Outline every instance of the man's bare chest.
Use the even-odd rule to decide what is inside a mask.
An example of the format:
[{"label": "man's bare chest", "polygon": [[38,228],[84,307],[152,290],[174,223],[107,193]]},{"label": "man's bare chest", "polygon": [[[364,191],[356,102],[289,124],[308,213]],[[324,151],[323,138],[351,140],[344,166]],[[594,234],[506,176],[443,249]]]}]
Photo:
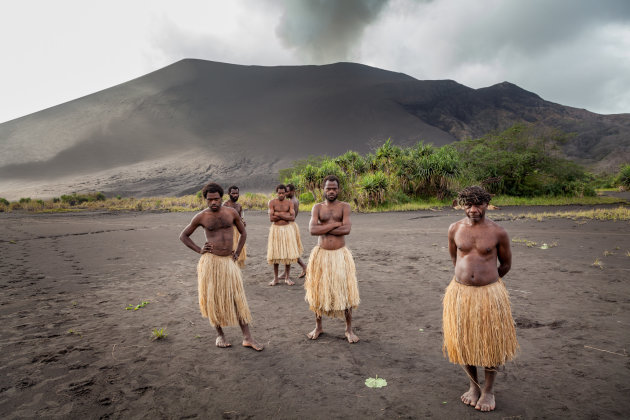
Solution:
[{"label": "man's bare chest", "polygon": [[462,232],[458,232],[455,236],[455,243],[459,251],[466,253],[475,252],[483,255],[493,253],[495,252],[498,244],[497,239],[489,232],[484,233],[482,232],[477,232],[473,233],[469,231]]},{"label": "man's bare chest", "polygon": [[320,209],[319,214],[319,220],[321,223],[332,222],[338,222],[342,221],[343,216],[343,212],[341,208],[337,209]]},{"label": "man's bare chest", "polygon": [[290,208],[290,202],[285,200],[281,201],[277,201],[273,206],[275,211],[280,212],[289,212]]},{"label": "man's bare chest", "polygon": [[206,230],[212,232],[219,231],[223,229],[227,229],[232,227],[232,219],[225,217],[208,217],[203,220],[202,224]]}]

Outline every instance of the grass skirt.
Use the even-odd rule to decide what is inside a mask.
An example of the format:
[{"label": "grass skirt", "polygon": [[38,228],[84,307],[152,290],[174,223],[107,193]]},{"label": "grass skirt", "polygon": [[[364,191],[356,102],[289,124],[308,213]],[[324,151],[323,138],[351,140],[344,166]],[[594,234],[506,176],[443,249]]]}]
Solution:
[{"label": "grass skirt", "polygon": [[286,265],[296,263],[298,258],[300,257],[300,248],[299,250],[295,234],[295,230],[290,224],[284,225],[276,225],[275,223],[270,226],[268,241],[267,256],[267,260],[269,264],[281,264]]},{"label": "grass skirt", "polygon": [[297,245],[299,253],[299,255],[302,255],[303,251],[304,251],[302,243],[301,238],[299,227],[296,222],[290,222],[289,225],[290,226],[294,229],[296,238]]},{"label": "grass skirt", "polygon": [[225,326],[238,325],[240,321],[249,324],[251,320],[251,314],[246,299],[240,270],[231,256],[219,256],[209,253],[204,253],[201,257],[197,267],[199,304],[202,316],[209,319],[212,326]]},{"label": "grass skirt", "polygon": [[470,365],[488,367],[496,367],[514,358],[518,347],[514,322],[512,317],[508,292],[501,279],[491,284],[484,286],[469,286],[461,284],[453,278],[445,293],[443,300],[443,353],[448,355],[450,362],[462,365]]},{"label": "grass skirt", "polygon": [[304,285],[306,292],[305,300],[309,303],[309,308],[319,317],[324,316],[344,318],[346,309],[355,308],[359,305],[360,301],[354,261],[351,252],[345,247],[335,250],[326,250],[316,245],[310,255],[306,271],[306,277]]},{"label": "grass skirt", "polygon": [[[243,267],[245,266],[245,261],[247,256],[246,251],[246,246],[245,243],[238,258],[237,262],[238,266],[242,268]],[[233,230],[233,251],[236,251],[240,237],[240,234],[237,228],[234,225]]]}]

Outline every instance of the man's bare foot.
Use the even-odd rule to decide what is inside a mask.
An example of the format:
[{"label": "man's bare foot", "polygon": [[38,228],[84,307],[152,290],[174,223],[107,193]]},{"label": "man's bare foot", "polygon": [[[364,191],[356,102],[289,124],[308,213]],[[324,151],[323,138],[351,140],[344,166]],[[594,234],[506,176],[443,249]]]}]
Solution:
[{"label": "man's bare foot", "polygon": [[304,270],[302,270],[302,273],[297,277],[300,278],[304,278],[306,274],[306,271]]},{"label": "man's bare foot", "polygon": [[272,280],[269,284],[269,286],[274,286],[278,284],[279,283],[278,279],[276,279]]},{"label": "man's bare foot", "polygon": [[226,339],[224,336],[219,336],[216,338],[216,342],[215,342],[217,347],[224,348],[230,347],[231,345]]},{"label": "man's bare foot", "polygon": [[286,278],[285,281],[286,284],[290,286],[296,284],[293,281],[288,278]]},{"label": "man's bare foot", "polygon": [[307,334],[307,337],[311,339],[312,340],[316,340],[323,332],[323,330],[321,329],[315,328],[314,330]]},{"label": "man's bare foot", "polygon": [[479,410],[483,412],[493,411],[496,405],[495,402],[495,398],[493,393],[482,393],[475,407],[475,409]]},{"label": "man's bare foot", "polygon": [[469,390],[463,394],[462,394],[460,398],[463,403],[467,405],[474,406],[476,406],[480,396],[480,388],[475,385],[476,386],[471,386]]},{"label": "man's bare foot", "polygon": [[348,332],[345,332],[345,335],[349,343],[355,343],[359,341],[359,337],[355,335],[352,331]]},{"label": "man's bare foot", "polygon": [[252,348],[257,351],[262,351],[264,347],[252,338],[249,339],[243,339],[242,345],[245,347],[249,347]]}]

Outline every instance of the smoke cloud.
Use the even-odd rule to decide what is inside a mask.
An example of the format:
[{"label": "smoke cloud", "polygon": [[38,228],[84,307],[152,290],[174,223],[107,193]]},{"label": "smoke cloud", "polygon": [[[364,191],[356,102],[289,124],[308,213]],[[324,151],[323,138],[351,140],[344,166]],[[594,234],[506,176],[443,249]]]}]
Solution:
[{"label": "smoke cloud", "polygon": [[352,60],[357,58],[358,45],[365,29],[372,23],[376,21],[379,15],[388,3],[388,0],[284,0],[284,12],[276,29],[276,33],[286,48],[294,49],[302,59],[314,64]]}]

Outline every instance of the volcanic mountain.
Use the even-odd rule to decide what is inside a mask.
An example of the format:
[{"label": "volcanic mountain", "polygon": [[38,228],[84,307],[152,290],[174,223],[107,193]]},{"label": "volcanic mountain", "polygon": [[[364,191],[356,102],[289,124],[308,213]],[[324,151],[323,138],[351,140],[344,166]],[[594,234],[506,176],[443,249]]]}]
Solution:
[{"label": "volcanic mountain", "polygon": [[246,66],[191,59],[186,59],[128,82],[0,125],[0,197],[11,199],[22,197],[48,197],[76,191],[102,191],[107,193],[139,196],[184,194],[196,191],[209,180],[240,186],[243,191],[271,191],[277,180],[278,170],[291,166],[293,161],[315,155],[336,155],[351,150],[366,152],[390,138],[398,145],[409,145],[421,140],[437,146],[507,128],[517,122],[535,122],[575,134],[564,147],[565,155],[583,163],[597,163],[601,166],[614,165],[630,159],[630,114],[601,115],[552,103],[507,82],[480,89],[472,89],[450,80],[424,81],[402,74],[353,63],[340,63],[318,66]]}]

